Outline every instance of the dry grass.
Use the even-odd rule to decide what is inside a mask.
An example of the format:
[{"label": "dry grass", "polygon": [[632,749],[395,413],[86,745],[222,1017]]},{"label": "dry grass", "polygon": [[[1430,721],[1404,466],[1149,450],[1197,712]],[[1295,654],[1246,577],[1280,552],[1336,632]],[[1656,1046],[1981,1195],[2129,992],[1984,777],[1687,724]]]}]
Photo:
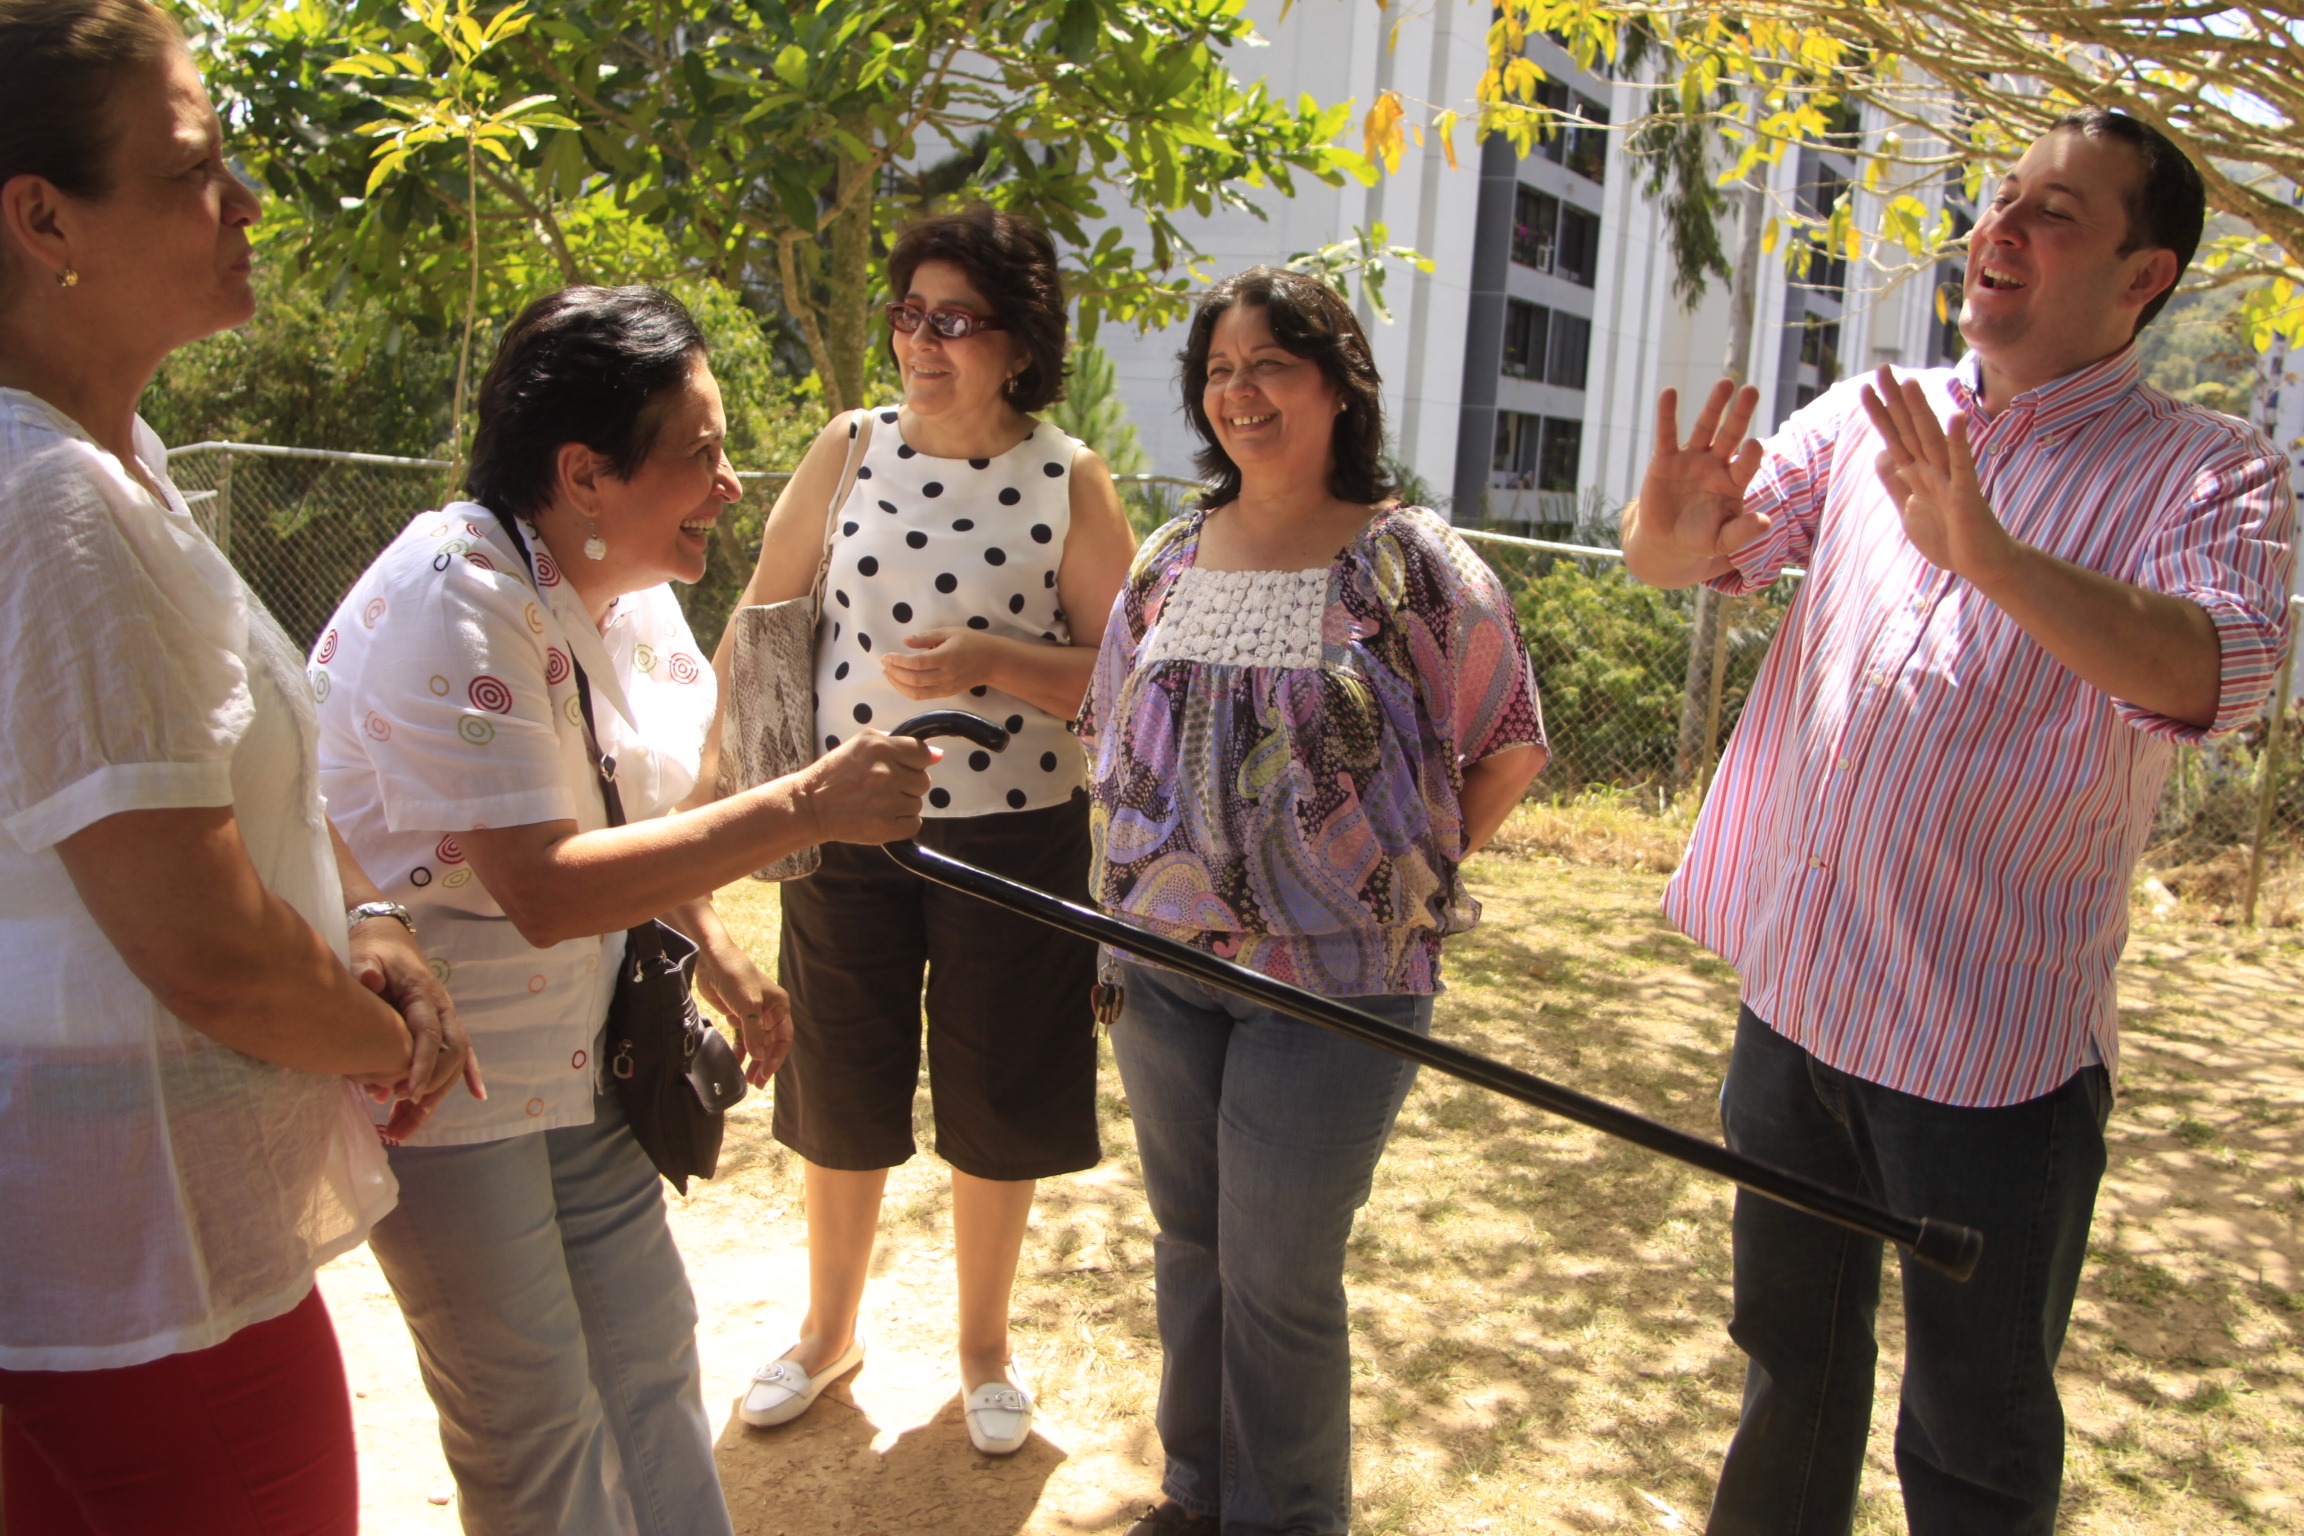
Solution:
[{"label": "dry grass", "polygon": [[[1726,1338],[1728,1191],[1704,1177],[1428,1072],[1410,1098],[1351,1250],[1359,1533],[1690,1530],[1700,1525],[1740,1391],[1741,1359]],[[2249,936],[2145,905],[2121,980],[2127,1053],[2107,1179],[2061,1378],[2072,1423],[2064,1530],[2125,1536],[2288,1529],[2304,1502],[2304,1173],[2296,1133],[2304,1097],[2304,944],[2293,930]],[[1004,1464],[968,1451],[953,1390],[948,1202],[939,1165],[925,1156],[893,1174],[866,1328],[874,1352],[864,1371],[791,1431],[723,1433],[721,1467],[744,1536],[1111,1531],[1157,1484],[1150,1226],[1116,1076],[1106,1069],[1104,1166],[1045,1185],[1016,1293],[1019,1352],[1040,1391],[1046,1437]],[[1734,1013],[1734,977],[1659,919],[1657,853],[1675,833],[1606,807],[1528,809],[1471,872],[1487,921],[1452,948],[1439,1028],[1450,1038],[1708,1136]],[[737,1112],[724,1177],[675,1205],[674,1223],[699,1291],[709,1406],[723,1417],[745,1372],[786,1342],[805,1277],[797,1170],[754,1101]],[[358,1383],[367,1371],[363,1442],[399,1493],[372,1483],[370,1531],[450,1530],[453,1517],[405,1497],[435,1474],[388,1462],[421,1439],[422,1400],[394,1363],[388,1303],[360,1311],[356,1264],[330,1283]],[[1901,1322],[1891,1301],[1883,1316],[1882,1384],[1859,1530],[1903,1529],[1889,1447]],[[771,952],[773,894],[749,885],[724,899],[762,953]]]},{"label": "dry grass", "polygon": [[[2151,855],[2146,858],[2147,872],[2139,883],[2144,902],[2163,909],[2171,901],[2204,920],[2237,924],[2241,920],[2250,856],[2245,847],[2227,847],[2202,856]],[[2256,915],[2259,925],[2276,929],[2294,929],[2304,924],[2304,850],[2291,845],[2268,850],[2258,889]]]}]

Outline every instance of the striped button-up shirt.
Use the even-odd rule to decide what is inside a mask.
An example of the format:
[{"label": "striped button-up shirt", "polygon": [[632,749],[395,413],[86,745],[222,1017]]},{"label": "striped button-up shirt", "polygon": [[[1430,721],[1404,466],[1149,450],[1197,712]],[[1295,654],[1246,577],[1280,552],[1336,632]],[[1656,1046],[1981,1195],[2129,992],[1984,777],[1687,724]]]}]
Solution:
[{"label": "striped button-up shirt", "polygon": [[2113,969],[2126,938],[2127,890],[2177,744],[2217,735],[2254,716],[2285,644],[2295,514],[2284,456],[2254,429],[2143,385],[2133,347],[1983,415],[1975,359],[1918,376],[1940,421],[1967,413],[1984,495],[2012,536],[2069,562],[2201,605],[2222,643],[2218,717],[2205,731],[2111,697],[2079,679],[1967,583],[1928,563],[1909,540],[1873,466],[1882,446],[1851,379],[1793,416],[1772,439],[1745,503],[1775,520],[1716,586],[1733,594],[1765,586],[1789,563],[1809,568],[1756,682],[1664,907],[1676,925],[1736,967],[1750,1009],[1829,1065],[1868,1081],[1955,1106],[2001,1106],[2049,1093],[2090,1060],[2118,1063]]}]

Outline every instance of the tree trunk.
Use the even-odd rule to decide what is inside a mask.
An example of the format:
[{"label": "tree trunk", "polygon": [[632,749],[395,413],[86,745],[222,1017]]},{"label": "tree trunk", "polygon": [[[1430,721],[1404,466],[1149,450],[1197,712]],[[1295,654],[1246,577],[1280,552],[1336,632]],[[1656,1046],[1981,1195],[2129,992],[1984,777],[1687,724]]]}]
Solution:
[{"label": "tree trunk", "polygon": [[878,167],[844,162],[836,198],[847,205],[832,224],[822,287],[824,302],[819,319],[831,372],[824,380],[827,400],[835,412],[868,404],[864,399],[865,354],[872,338],[871,304],[882,282],[872,251],[876,189],[868,183],[878,175]]},{"label": "tree trunk", "polygon": [[[1706,780],[1716,744],[1725,645],[1724,611],[1728,600],[1707,585],[1697,589],[1695,618],[1686,668],[1677,757],[1677,785],[1682,791]],[[1765,189],[1749,181],[1739,189],[1740,245],[1732,282],[1730,323],[1722,372],[1740,385],[1749,381],[1752,368],[1761,244],[1766,212]]]}]

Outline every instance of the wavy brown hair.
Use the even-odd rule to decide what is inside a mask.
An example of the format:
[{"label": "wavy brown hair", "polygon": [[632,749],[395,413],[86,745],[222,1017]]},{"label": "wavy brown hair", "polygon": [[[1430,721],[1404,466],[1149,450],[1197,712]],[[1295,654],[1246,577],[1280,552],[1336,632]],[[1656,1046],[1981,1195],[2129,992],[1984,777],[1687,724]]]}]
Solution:
[{"label": "wavy brown hair", "polygon": [[[1022,216],[977,206],[958,214],[920,220],[900,232],[888,258],[890,298],[901,303],[919,266],[930,261],[945,261],[959,268],[1009,333],[1022,344],[1028,361],[1004,389],[1006,399],[1018,411],[1033,413],[1063,399],[1068,318],[1055,246],[1042,225]],[[893,358],[893,332],[887,341]]]},{"label": "wavy brown hair", "polygon": [[1301,273],[1259,265],[1219,282],[1203,299],[1192,320],[1185,348],[1179,355],[1184,411],[1204,446],[1194,459],[1206,485],[1199,504],[1210,509],[1236,499],[1242,486],[1239,469],[1222,448],[1204,404],[1213,334],[1220,317],[1237,306],[1263,308],[1276,341],[1290,355],[1315,362],[1343,403],[1334,423],[1328,474],[1328,491],[1339,500],[1372,506],[1393,497],[1397,488],[1382,462],[1384,427],[1381,384],[1366,336],[1347,303],[1324,282]]}]

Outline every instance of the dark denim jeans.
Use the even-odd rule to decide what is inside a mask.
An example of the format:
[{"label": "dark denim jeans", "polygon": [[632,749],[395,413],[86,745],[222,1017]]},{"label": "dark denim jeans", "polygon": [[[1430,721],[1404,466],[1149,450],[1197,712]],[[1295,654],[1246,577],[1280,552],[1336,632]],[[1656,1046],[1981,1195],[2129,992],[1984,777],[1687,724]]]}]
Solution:
[{"label": "dark denim jeans", "polygon": [[[1170,972],[1131,963],[1123,966],[1126,1007],[1111,1033],[1139,1146],[1146,1193],[1159,1227],[1155,1248],[1156,1306],[1164,1363],[1156,1420],[1166,1458],[1163,1493],[1197,1514],[1219,1516],[1225,1536],[1339,1536],[1349,1525],[1351,1363],[1343,1272],[1347,1239],[1400,1106],[1417,1074],[1414,1064]],[[1423,1035],[1431,1032],[1432,997],[1388,995],[1346,999],[1354,1006]]]},{"label": "dark denim jeans", "polygon": [[[1828,1067],[1743,1009],[1720,1105],[1727,1143],[1738,1152],[1865,1194],[1905,1213],[1951,1219],[1982,1231],[1984,1256],[1965,1285],[1907,1259],[1903,1264],[1907,1355],[1894,1449],[1911,1536],[2048,1536],[2054,1526],[2062,1476],[2064,1420],[2053,1377],[2083,1262],[2095,1195],[2105,1164],[2103,1132],[2112,1094],[2104,1067],[2087,1067],[2047,1096],[1990,1110],[1949,1106],[1859,1080]],[[1872,1408],[1882,1244],[1741,1191],[1734,1207],[1734,1339],[1749,1357],[1741,1420],[1725,1461],[1708,1525],[1710,1536],[1840,1536],[1852,1523]]]}]

